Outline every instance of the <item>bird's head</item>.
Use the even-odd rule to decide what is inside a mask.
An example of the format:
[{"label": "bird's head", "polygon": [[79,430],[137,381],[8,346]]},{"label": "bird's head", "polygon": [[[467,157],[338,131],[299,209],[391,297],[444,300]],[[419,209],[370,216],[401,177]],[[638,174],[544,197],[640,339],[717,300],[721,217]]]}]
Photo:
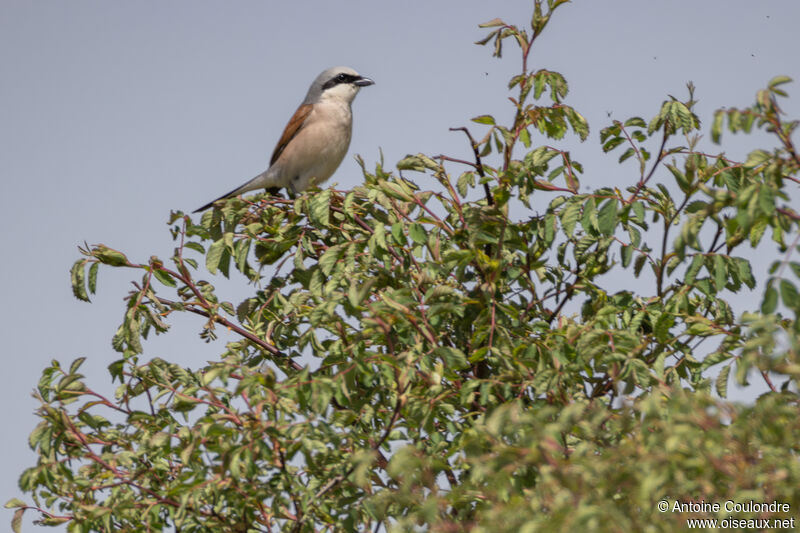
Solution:
[{"label": "bird's head", "polygon": [[306,104],[312,104],[325,99],[337,99],[350,103],[355,97],[361,87],[373,85],[374,81],[369,78],[359,75],[354,69],[347,67],[333,67],[322,72],[314,81],[311,86],[303,103]]}]

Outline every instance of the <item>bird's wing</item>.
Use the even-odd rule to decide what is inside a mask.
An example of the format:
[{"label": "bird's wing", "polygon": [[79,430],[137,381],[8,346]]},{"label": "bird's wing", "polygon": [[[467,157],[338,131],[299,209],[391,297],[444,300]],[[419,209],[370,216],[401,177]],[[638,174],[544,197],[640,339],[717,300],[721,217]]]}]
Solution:
[{"label": "bird's wing", "polygon": [[284,130],[282,135],[275,148],[270,161],[270,166],[274,164],[283,151],[289,143],[300,131],[304,125],[313,108],[312,104],[305,104],[300,106],[292,117]]}]

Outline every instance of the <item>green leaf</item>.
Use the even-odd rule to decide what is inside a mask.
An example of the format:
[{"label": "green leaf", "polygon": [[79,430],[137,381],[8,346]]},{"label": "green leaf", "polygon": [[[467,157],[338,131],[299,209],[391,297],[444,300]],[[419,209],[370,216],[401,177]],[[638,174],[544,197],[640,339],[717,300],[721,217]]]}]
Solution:
[{"label": "green leaf", "polygon": [[715,112],[711,130],[711,136],[712,140],[715,144],[719,144],[721,139],[723,123],[725,117],[725,113],[722,109]]},{"label": "green leaf", "polygon": [[598,213],[597,222],[598,220],[598,229],[605,235],[613,235],[617,220],[617,198],[610,198],[601,207]]},{"label": "green leaf", "polygon": [[748,155],[747,159],[744,164],[747,168],[753,168],[761,165],[767,162],[771,159],[771,155],[767,152],[763,150],[754,150]]},{"label": "green leaf", "polygon": [[206,269],[212,274],[216,274],[218,271],[224,254],[227,250],[224,239],[219,239],[211,244],[211,245],[206,256]]},{"label": "green leaf", "polygon": [[478,28],[479,27],[482,28],[486,28],[502,26],[506,25],[506,24],[503,20],[499,18],[495,18],[487,22],[479,24]]},{"label": "green leaf", "polygon": [[690,324],[686,331],[687,335],[703,337],[708,336],[712,336],[718,333],[707,323],[702,321],[698,321]]},{"label": "green leaf", "polygon": [[490,115],[480,115],[482,116],[475,117],[471,119],[472,121],[480,124],[495,125],[495,119]]},{"label": "green leaf", "polygon": [[637,222],[641,223],[645,223],[645,209],[644,205],[641,201],[633,202],[633,210],[636,217]]},{"label": "green leaf", "polygon": [[175,287],[178,285],[175,281],[168,273],[163,270],[159,268],[153,268],[152,271],[154,277],[163,284],[170,287]]},{"label": "green leaf", "polygon": [[329,225],[330,213],[330,202],[332,193],[332,189],[326,189],[312,196],[309,203],[309,219],[316,225],[322,227],[326,227]]},{"label": "green leaf", "polygon": [[627,127],[633,127],[646,128],[647,126],[646,122],[640,117],[632,117],[625,121],[624,126]]},{"label": "green leaf", "polygon": [[456,187],[459,193],[462,197],[466,197],[469,187],[475,187],[475,173],[471,171],[467,171],[460,175],[457,181]]},{"label": "green leaf", "polygon": [[632,260],[633,254],[633,247],[629,245],[622,244],[620,250],[621,254],[621,258],[623,267],[627,268],[630,264]]},{"label": "green leaf", "polygon": [[758,204],[762,213],[767,216],[772,216],[776,208],[775,195],[773,190],[769,187],[761,187],[758,192]]},{"label": "green leaf", "polygon": [[718,292],[723,290],[726,284],[728,275],[727,272],[727,266],[724,257],[718,254],[713,255],[714,273],[714,281],[715,287]]},{"label": "green leaf", "polygon": [[[791,261],[793,262],[789,262],[790,269],[791,269],[796,277],[800,278],[800,262],[799,262]],[[748,262],[748,266],[749,268],[749,264]]]},{"label": "green leaf", "polygon": [[99,268],[99,263],[96,262],[91,264],[89,268],[88,274],[88,290],[90,294],[96,294],[96,287],[97,275]]},{"label": "green leaf", "polygon": [[519,138],[520,140],[526,148],[530,148],[532,143],[531,137],[528,128],[523,128],[520,132]]},{"label": "green leaf", "polygon": [[105,264],[112,266],[126,266],[128,263],[127,257],[123,253],[108,247],[102,244],[98,244],[92,250],[92,255]]},{"label": "green leaf", "polygon": [[670,330],[673,326],[675,322],[674,316],[668,313],[662,313],[657,319],[655,324],[654,331],[657,340],[661,343],[667,343],[671,338]]},{"label": "green leaf", "polygon": [[588,234],[592,235],[596,235],[596,232],[599,231],[598,224],[598,218],[596,208],[596,202],[595,198],[590,197],[583,203],[583,214],[581,220],[581,225]]},{"label": "green leaf", "polygon": [[79,357],[72,362],[70,366],[69,373],[70,374],[75,374],[83,363],[85,362],[86,358],[87,357]]},{"label": "green leaf", "polygon": [[674,165],[669,164],[665,166],[670,170],[679,187],[683,192],[687,192],[689,189],[689,181],[685,175]]},{"label": "green leaf", "polygon": [[761,306],[761,312],[764,314],[770,314],[774,312],[777,308],[778,296],[778,292],[772,285],[768,285],[767,289],[765,291],[763,300]]},{"label": "green leaf", "polygon": [[11,499],[5,503],[4,507],[8,509],[22,507],[26,507],[27,505],[25,502],[17,498],[13,498]]},{"label": "green leaf", "polygon": [[733,258],[738,271],[739,277],[745,284],[748,288],[753,289],[756,283],[755,279],[752,273],[750,262],[745,259],[741,258]]},{"label": "green leaf", "polygon": [[768,82],[768,88],[773,89],[776,87],[793,81],[791,77],[783,75],[775,77]]},{"label": "green leaf", "polygon": [[715,381],[715,385],[717,392],[721,398],[727,398],[727,394],[728,386],[729,376],[731,369],[731,365],[729,364],[722,368],[720,372]]},{"label": "green leaf", "polygon": [[350,286],[348,292],[348,300],[353,307],[359,307],[364,300],[370,293],[371,289],[376,280],[372,279],[365,282],[355,281],[357,280],[351,280]]},{"label": "green leaf", "polygon": [[415,223],[409,224],[408,231],[409,236],[416,244],[425,244],[427,241],[427,233],[421,224]]},{"label": "green leaf", "polygon": [[628,159],[636,153],[636,152],[633,147],[629,147],[629,148],[625,150],[625,152],[619,157],[618,162],[621,163]]},{"label": "green leaf", "polygon": [[695,281],[697,275],[704,262],[705,257],[701,254],[695,254],[687,270],[685,277],[685,284],[689,286],[693,285]]},{"label": "green leaf", "polygon": [[561,212],[559,216],[560,217],[562,226],[565,236],[572,237],[576,225],[581,215],[581,204],[577,202],[570,202]]},{"label": "green leaf", "polygon": [[25,510],[24,508],[20,508],[15,511],[12,518],[11,525],[12,531],[15,533],[21,533],[22,520]]},{"label": "green leaf", "polygon": [[408,155],[396,164],[398,170],[408,170],[422,172],[429,170],[439,170],[440,166],[434,160],[423,154],[418,154],[414,155]]},{"label": "green leaf", "polygon": [[185,248],[188,248],[198,252],[202,254],[205,254],[205,249],[203,245],[199,243],[190,241],[191,242],[186,242],[184,245]]},{"label": "green leaf", "polygon": [[634,273],[637,278],[639,276],[644,266],[648,262],[648,257],[644,254],[638,254],[634,263]]},{"label": "green leaf", "polygon": [[318,263],[322,271],[326,276],[330,276],[343,253],[345,245],[338,245],[328,248],[320,257]]},{"label": "green leaf", "polygon": [[71,279],[71,285],[74,296],[78,299],[84,301],[90,301],[86,288],[85,277],[85,266],[89,259],[80,259],[74,263],[70,271]]},{"label": "green leaf", "polygon": [[464,353],[460,350],[453,347],[441,346],[435,349],[435,353],[442,358],[446,365],[451,369],[456,371],[468,369],[470,365]]},{"label": "green leaf", "polygon": [[781,279],[779,284],[781,297],[784,304],[789,308],[795,310],[800,310],[800,298],[796,287],[789,281],[785,279]]}]

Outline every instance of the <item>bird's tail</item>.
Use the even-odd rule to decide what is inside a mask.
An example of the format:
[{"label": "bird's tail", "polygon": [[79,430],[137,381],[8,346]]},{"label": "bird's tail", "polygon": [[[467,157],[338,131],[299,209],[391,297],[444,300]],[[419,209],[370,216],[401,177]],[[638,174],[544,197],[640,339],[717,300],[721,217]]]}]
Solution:
[{"label": "bird's tail", "polygon": [[262,173],[246,183],[235,189],[225,194],[197,209],[192,212],[197,213],[205,210],[211,207],[217,201],[239,195],[249,191],[264,187],[268,193],[276,196],[280,189],[279,187],[265,187],[265,174],[267,173]]}]

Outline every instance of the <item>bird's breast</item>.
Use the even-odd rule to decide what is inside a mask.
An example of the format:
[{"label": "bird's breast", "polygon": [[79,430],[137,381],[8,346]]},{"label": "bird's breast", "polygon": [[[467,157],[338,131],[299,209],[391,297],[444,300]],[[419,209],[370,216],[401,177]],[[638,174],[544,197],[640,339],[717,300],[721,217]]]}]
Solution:
[{"label": "bird's breast", "polygon": [[296,191],[302,191],[313,185],[318,185],[329,179],[339,166],[348,150],[352,133],[352,115],[349,106],[317,104],[291,146],[287,146],[284,171],[292,182]]}]

